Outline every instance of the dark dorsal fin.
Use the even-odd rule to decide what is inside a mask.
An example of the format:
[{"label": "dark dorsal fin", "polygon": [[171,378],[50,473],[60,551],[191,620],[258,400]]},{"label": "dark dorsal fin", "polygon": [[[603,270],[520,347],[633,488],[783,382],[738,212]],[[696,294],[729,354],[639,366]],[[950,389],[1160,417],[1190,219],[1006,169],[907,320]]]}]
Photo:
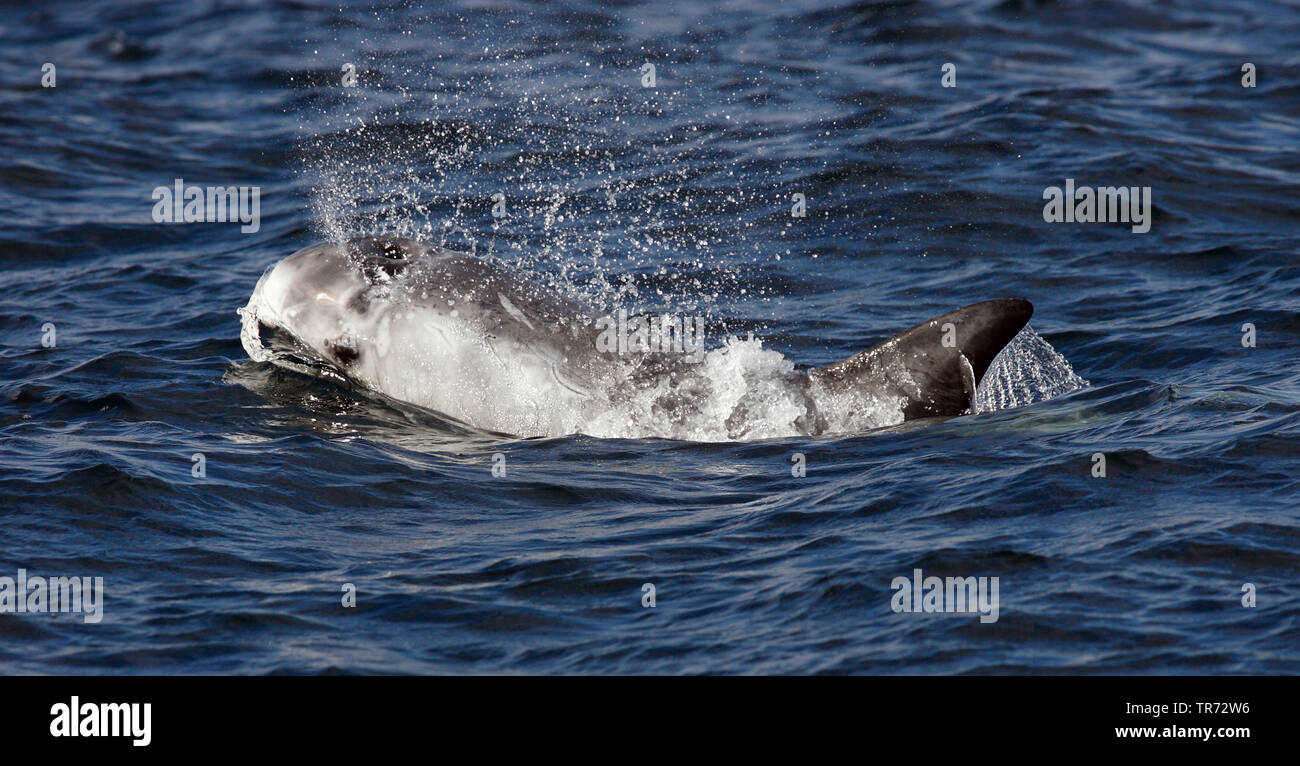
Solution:
[{"label": "dark dorsal fin", "polygon": [[975,389],[995,357],[1027,324],[1033,312],[1033,305],[1022,299],[1000,299],[975,304],[941,315],[897,335],[867,351],[810,373],[813,380],[833,391],[866,389],[902,399],[904,419],[959,415],[972,410]]}]

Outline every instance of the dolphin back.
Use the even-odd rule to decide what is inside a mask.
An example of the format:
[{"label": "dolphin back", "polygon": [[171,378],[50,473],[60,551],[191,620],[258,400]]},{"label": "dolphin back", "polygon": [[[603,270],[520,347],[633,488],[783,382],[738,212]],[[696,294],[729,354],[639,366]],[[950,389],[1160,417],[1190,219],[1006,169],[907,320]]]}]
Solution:
[{"label": "dolphin back", "polygon": [[845,360],[810,372],[809,377],[817,385],[833,393],[870,390],[874,395],[891,398],[898,403],[904,419],[956,416],[973,411],[976,388],[996,356],[1027,324],[1033,312],[1032,303],[1021,299],[999,299],[974,304],[943,314],[896,335],[881,344]]}]

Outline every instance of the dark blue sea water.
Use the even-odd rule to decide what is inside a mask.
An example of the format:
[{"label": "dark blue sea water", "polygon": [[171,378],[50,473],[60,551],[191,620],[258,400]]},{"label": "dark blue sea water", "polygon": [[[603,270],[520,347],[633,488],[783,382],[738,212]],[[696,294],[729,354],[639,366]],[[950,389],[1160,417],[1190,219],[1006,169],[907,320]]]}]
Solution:
[{"label": "dark blue sea water", "polygon": [[[0,614],[0,671],[11,673],[1300,673],[1300,45],[1300,7],[1288,2],[588,2],[544,3],[132,2],[40,2],[0,9],[0,575],[104,577],[103,621],[88,625],[78,614]],[[236,315],[266,267],[312,242],[374,232],[402,233],[465,249],[602,304],[697,310],[801,364],[829,364],[948,309],[995,297],[1026,297],[1037,307],[1031,327],[1090,385],[1023,406],[864,434],[717,443],[586,436],[516,440],[461,428],[368,392],[249,361]],[[1122,224],[1044,222],[1042,191],[1069,178],[1084,186],[1151,186],[1154,211],[1149,234]],[[180,179],[193,184],[261,187],[259,231],[228,223],[156,224],[152,191]],[[894,612],[891,582],[913,574],[999,577],[999,617]],[[807,217],[791,216],[793,194],[805,194]],[[791,476],[793,453],[806,456],[807,476]],[[44,63],[55,64],[55,87],[41,87]],[[493,454],[505,455],[507,476],[492,476]],[[940,85],[947,62],[955,64],[956,88]],[[499,192],[510,215],[491,215]],[[1258,83],[1241,86],[1248,61]]]}]

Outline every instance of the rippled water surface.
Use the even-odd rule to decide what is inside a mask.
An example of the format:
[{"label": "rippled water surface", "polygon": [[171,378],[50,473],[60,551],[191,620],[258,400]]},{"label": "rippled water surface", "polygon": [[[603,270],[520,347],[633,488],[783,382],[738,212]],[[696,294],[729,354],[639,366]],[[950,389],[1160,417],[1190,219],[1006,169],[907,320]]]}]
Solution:
[{"label": "rippled water surface", "polygon": [[[0,574],[104,577],[103,622],[88,625],[77,615],[0,614],[0,670],[9,673],[1187,673],[1300,673],[1300,212],[1300,7],[1280,2],[646,3],[131,3],[50,2],[0,9],[0,359]],[[731,335],[803,365],[827,365],[954,307],[1002,296],[1031,299],[1035,319],[982,391],[979,414],[852,435],[712,442],[579,436],[518,440],[469,429],[371,392],[250,361],[240,343],[240,308],[266,267],[310,243],[371,233],[401,234],[468,251],[594,306],[706,315],[715,346]],[[1122,224],[1045,223],[1043,191],[1068,179],[1090,186],[1151,186],[1154,209],[1149,234]],[[154,223],[152,191],[175,181],[261,188],[259,226]],[[893,612],[893,579],[924,575],[999,577],[999,617]],[[1257,87],[1241,87],[1245,62],[1255,65]],[[44,63],[55,64],[55,87],[41,87]],[[794,194],[806,199],[807,217],[791,216]],[[957,87],[939,82],[951,61]]]}]

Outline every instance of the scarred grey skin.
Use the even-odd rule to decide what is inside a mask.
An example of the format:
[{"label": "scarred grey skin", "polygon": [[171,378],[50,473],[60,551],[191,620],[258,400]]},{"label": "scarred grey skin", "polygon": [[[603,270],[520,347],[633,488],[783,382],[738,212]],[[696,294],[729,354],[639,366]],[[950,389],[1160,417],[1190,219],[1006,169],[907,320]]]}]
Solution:
[{"label": "scarred grey skin", "polygon": [[[243,346],[253,359],[334,371],[393,398],[432,409],[482,429],[523,436],[581,433],[640,391],[664,392],[649,408],[654,416],[679,423],[684,434],[717,390],[699,366],[668,354],[642,354],[630,358],[600,352],[595,312],[475,257],[400,238],[370,237],[310,246],[284,259],[260,278],[244,314]],[[856,411],[885,406],[898,412],[898,420],[959,415],[973,410],[975,389],[995,356],[1027,324],[1033,308],[1026,300],[1006,299],[975,304],[934,318],[850,359],[819,369],[785,370],[773,384],[788,400],[789,434],[813,434],[854,429]],[[747,395],[725,406],[726,437],[747,438],[754,401]],[[269,345],[287,353],[268,353]]]}]

